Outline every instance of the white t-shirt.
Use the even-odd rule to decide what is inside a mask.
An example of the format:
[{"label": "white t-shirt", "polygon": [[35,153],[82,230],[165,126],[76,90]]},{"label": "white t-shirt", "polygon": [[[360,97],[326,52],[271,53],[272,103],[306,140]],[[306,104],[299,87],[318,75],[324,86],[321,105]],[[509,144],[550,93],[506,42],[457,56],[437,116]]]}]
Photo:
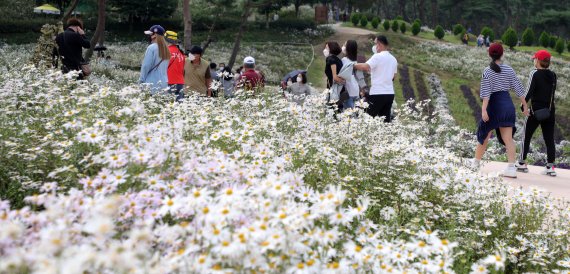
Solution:
[{"label": "white t-shirt", "polygon": [[397,68],[398,64],[396,58],[387,51],[382,51],[382,52],[374,54],[366,63],[370,66],[371,70],[371,84],[370,95],[390,95],[394,94],[393,78],[397,72]]},{"label": "white t-shirt", "polygon": [[[350,97],[360,96],[359,95],[359,91],[360,91],[358,83],[353,73],[349,79],[344,79],[346,80],[345,87]],[[355,63],[352,61],[346,57],[342,58],[343,67],[347,64],[351,63]]]}]

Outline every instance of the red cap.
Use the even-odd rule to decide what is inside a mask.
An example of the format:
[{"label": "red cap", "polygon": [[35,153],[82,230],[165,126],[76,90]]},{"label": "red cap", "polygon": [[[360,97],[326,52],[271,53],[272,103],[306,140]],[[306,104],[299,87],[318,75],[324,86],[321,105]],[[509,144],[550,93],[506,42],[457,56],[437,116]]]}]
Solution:
[{"label": "red cap", "polygon": [[546,60],[550,60],[551,56],[551,54],[546,50],[538,50],[534,55],[532,58],[533,59],[537,59],[541,61]]},{"label": "red cap", "polygon": [[500,58],[503,54],[503,48],[501,44],[499,43],[495,43],[491,44],[488,50],[489,56],[494,57]]}]

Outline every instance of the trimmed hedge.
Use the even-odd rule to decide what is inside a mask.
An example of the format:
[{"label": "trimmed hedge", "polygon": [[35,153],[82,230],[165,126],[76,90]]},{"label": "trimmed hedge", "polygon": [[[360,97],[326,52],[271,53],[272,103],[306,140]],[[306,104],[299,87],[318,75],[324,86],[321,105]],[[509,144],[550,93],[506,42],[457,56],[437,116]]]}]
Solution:
[{"label": "trimmed hedge", "polygon": [[360,21],[360,16],[361,18],[360,14],[356,13],[354,13],[351,17],[351,21],[354,26],[358,26],[358,25]]},{"label": "trimmed hedge", "polygon": [[397,20],[393,20],[391,28],[392,28],[392,31],[397,32],[399,28],[399,24]]},{"label": "trimmed hedge", "polygon": [[558,40],[558,37],[557,37],[553,35],[551,35],[550,38],[549,47],[554,49]]},{"label": "trimmed hedge", "polygon": [[544,31],[543,31],[540,36],[539,41],[541,46],[547,48],[549,46],[550,42],[550,35]]},{"label": "trimmed hedge", "polygon": [[366,16],[362,16],[360,20],[360,26],[362,27],[366,27],[368,24],[368,20]]},{"label": "trimmed hedge", "polygon": [[526,28],[522,36],[522,41],[523,45],[527,46],[531,46],[534,44],[535,40],[535,36],[534,31],[530,28]]},{"label": "trimmed hedge", "polygon": [[442,26],[441,25],[437,25],[434,31],[434,36],[440,40],[445,36],[445,32]]},{"label": "trimmed hedge", "polygon": [[377,29],[379,25],[380,21],[381,20],[377,17],[374,17],[371,22],[372,27],[375,29]]},{"label": "trimmed hedge", "polygon": [[463,33],[465,29],[461,24],[456,24],[453,28],[453,33],[454,35],[458,35]]},{"label": "trimmed hedge", "polygon": [[384,30],[387,31],[390,29],[390,21],[386,19],[385,18],[383,25]]},{"label": "trimmed hedge", "polygon": [[564,40],[562,38],[558,38],[558,39],[555,46],[555,51],[559,53],[560,54],[562,54],[564,51],[565,46],[564,45]]},{"label": "trimmed hedge", "polygon": [[404,22],[402,22],[400,26],[400,30],[402,34],[406,34],[405,33],[407,30],[406,23]]},{"label": "trimmed hedge", "polygon": [[517,45],[518,41],[518,36],[515,30],[511,27],[509,27],[502,37],[502,41],[505,45],[509,46],[510,49],[512,49]]},{"label": "trimmed hedge", "polygon": [[415,36],[421,31],[421,27],[419,22],[418,21],[417,19],[413,24],[411,30],[413,35]]}]

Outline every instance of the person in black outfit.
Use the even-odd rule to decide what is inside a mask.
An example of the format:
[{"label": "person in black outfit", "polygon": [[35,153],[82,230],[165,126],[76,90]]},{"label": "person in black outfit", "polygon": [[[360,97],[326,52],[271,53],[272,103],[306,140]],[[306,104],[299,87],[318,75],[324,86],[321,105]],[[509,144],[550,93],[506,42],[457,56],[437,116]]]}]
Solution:
[{"label": "person in black outfit", "polygon": [[[329,41],[325,45],[323,53],[326,58],[325,74],[327,78],[327,88],[330,89],[335,82],[340,84],[344,84],[345,80],[339,77],[338,74],[340,72],[343,65],[342,60],[337,56],[342,53],[342,49],[338,43]],[[348,94],[344,88],[341,91],[339,100],[336,103],[339,112],[342,111],[343,102],[348,98]]]},{"label": "person in black outfit", "polygon": [[[547,149],[547,164],[545,170],[541,173],[544,175],[557,176],[554,169],[555,153],[554,131],[555,123],[555,111],[554,96],[556,88],[557,80],[556,74],[549,69],[551,54],[545,50],[539,50],[533,57],[536,69],[532,70],[529,77],[527,94],[525,98],[527,102],[532,100],[531,109],[531,114],[526,120],[524,131],[524,140],[522,144],[519,161],[516,165],[518,171],[528,172],[526,161],[532,136],[539,125],[541,126],[543,136]],[[547,119],[540,121],[536,117],[535,112],[541,109],[549,109],[550,114]]]},{"label": "person in black outfit", "polygon": [[[83,22],[76,18],[70,18],[67,22],[68,27],[64,32],[59,34],[56,38],[56,42],[58,46],[58,51],[62,61],[62,68],[63,74],[73,70],[81,70],[81,65],[84,61],[82,53],[82,48],[90,48],[90,41],[87,39],[83,30]],[[78,79],[84,79],[83,73],[80,73]]]},{"label": "person in black outfit", "polygon": [[331,88],[334,82],[342,83],[344,80],[337,76],[343,65],[341,59],[337,56],[343,51],[337,42],[327,42],[323,51],[323,53],[326,59],[325,73],[327,78],[327,88]]}]

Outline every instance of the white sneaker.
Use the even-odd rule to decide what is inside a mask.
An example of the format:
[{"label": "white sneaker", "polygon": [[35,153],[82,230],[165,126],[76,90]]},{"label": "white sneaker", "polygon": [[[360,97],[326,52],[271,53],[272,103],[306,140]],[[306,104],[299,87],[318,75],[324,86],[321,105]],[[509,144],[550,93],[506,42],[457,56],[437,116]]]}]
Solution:
[{"label": "white sneaker", "polygon": [[512,166],[514,167],[507,167],[500,175],[504,177],[515,178],[517,178],[517,171],[516,167]]},{"label": "white sneaker", "polygon": [[544,170],[540,173],[543,175],[548,175],[553,177],[557,176],[555,169],[555,167],[553,166],[550,167],[546,166]]},{"label": "white sneaker", "polygon": [[527,164],[523,162],[516,162],[515,165],[516,170],[520,172],[526,173],[530,172],[529,171]]}]

